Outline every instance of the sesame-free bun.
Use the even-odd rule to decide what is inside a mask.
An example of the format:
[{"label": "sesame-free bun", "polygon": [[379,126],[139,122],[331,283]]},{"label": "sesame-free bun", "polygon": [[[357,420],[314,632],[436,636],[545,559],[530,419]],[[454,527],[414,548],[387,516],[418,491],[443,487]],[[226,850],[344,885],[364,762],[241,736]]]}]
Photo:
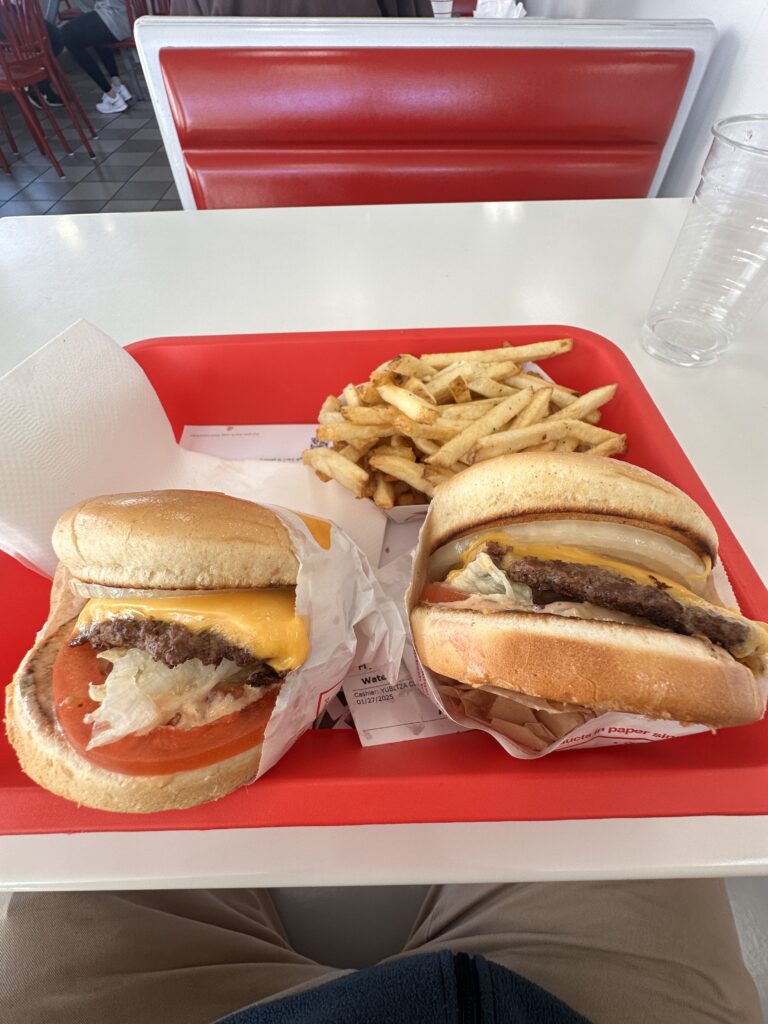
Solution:
[{"label": "sesame-free bun", "polygon": [[64,513],[55,525],[52,541],[55,552],[74,577],[82,582],[112,587],[139,589],[232,589],[295,585],[299,566],[287,530],[274,513],[257,504],[220,493],[189,490],[160,490],[137,493],[106,495],[85,500]]},{"label": "sesame-free bun", "polygon": [[32,779],[51,792],[85,806],[115,812],[144,813],[186,808],[220,798],[253,779],[258,771],[262,748],[261,742],[241,753],[208,766],[166,775],[131,776],[111,771],[90,762],[73,747],[54,721],[52,686],[53,664],[60,648],[70,637],[74,623],[70,622],[40,642],[29,652],[6,690],[6,731],[24,772]]},{"label": "sesame-free bun", "polygon": [[584,454],[538,452],[511,454],[477,463],[439,485],[425,524],[422,542],[430,554],[443,544],[464,532],[487,524],[506,523],[522,519],[559,517],[615,519],[670,535],[685,543],[697,553],[716,559],[718,543],[715,527],[698,505],[679,489],[644,469],[609,458]]},{"label": "sesame-free bun", "polygon": [[411,611],[411,627],[418,656],[428,669],[471,686],[492,686],[540,698],[579,705],[603,711],[618,711],[718,728],[750,723],[761,719],[764,707],[753,671],[707,640],[616,622],[570,618],[555,614],[510,611],[489,613],[441,605],[419,605]]}]

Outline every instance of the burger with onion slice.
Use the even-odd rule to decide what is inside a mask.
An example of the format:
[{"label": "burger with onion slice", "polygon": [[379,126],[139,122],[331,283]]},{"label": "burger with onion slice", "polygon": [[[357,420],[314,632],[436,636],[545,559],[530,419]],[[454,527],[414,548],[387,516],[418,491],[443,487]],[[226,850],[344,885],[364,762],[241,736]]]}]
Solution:
[{"label": "burger with onion slice", "polygon": [[680,490],[645,470],[609,458],[544,452],[509,455],[475,465],[439,486],[422,533],[412,589],[410,619],[416,647],[424,666],[447,679],[520,697],[522,703],[551,707],[625,712],[717,728],[754,722],[765,711],[757,682],[768,647],[768,627],[722,605],[710,579],[719,544],[714,526],[698,505]]},{"label": "burger with onion slice", "polygon": [[[116,811],[145,812],[190,806],[222,796],[257,775],[265,730],[286,674],[299,667],[308,656],[308,632],[294,608],[298,561],[286,527],[270,509],[218,493],[173,490],[102,496],[84,502],[65,513],[56,524],[52,542],[60,560],[49,622],[7,689],[7,731],[25,772],[44,787],[84,805]],[[323,522],[309,524],[319,542],[328,547]]]}]

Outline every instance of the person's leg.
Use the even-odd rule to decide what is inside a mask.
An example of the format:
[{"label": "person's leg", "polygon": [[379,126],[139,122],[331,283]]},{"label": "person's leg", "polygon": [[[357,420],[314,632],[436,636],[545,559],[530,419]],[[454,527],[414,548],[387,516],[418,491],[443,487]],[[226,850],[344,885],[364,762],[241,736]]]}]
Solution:
[{"label": "person's leg", "polygon": [[[104,93],[109,94],[112,89],[112,84],[104,75],[101,68],[90,52],[91,47],[95,48],[108,70],[112,66],[116,75],[117,69],[113,54],[105,48],[105,44],[116,41],[113,34],[96,12],[89,12],[65,23],[61,31],[64,44],[78,64],[101,89]],[[111,64],[107,65],[103,55],[109,53]]]},{"label": "person's leg", "polygon": [[51,22],[46,20],[45,25],[49,38],[54,56],[58,56],[64,48],[64,42],[61,31],[58,26]]},{"label": "person's leg", "polygon": [[114,51],[110,48],[102,46],[95,46],[94,48],[112,83],[119,83],[120,79],[118,67]]},{"label": "person's leg", "polygon": [[442,949],[481,955],[520,974],[555,995],[596,1024],[646,1024],[657,1021],[673,1021],[677,1024],[760,1024],[762,1017],[754,984],[744,965],[727,894],[721,880],[696,880],[435,886],[427,895],[402,956]]},{"label": "person's leg", "polygon": [[95,51],[98,55],[109,77],[111,88],[109,95],[116,94],[122,101],[127,102],[134,97],[123,83],[120,76],[116,58],[115,51],[108,47],[95,47]]},{"label": "person's leg", "polygon": [[[61,30],[53,23],[45,20],[45,25],[54,56],[58,56],[64,46]],[[63,105],[61,99],[49,80],[38,82],[37,87],[49,106],[59,107]],[[28,87],[24,90],[30,102],[38,109],[43,109],[36,91]]]},{"label": "person's leg", "polygon": [[95,26],[92,31],[93,47],[110,81],[111,90],[120,91],[124,89],[119,72],[115,51],[108,45],[118,40],[102,21],[102,26]]},{"label": "person's leg", "polygon": [[319,965],[293,952],[267,892],[244,889],[106,893],[59,893],[13,894],[0,921],[0,1021],[9,1024],[134,1024],[138,1021],[161,1021],[165,1024],[208,1024],[251,1003],[333,979],[348,972]]}]

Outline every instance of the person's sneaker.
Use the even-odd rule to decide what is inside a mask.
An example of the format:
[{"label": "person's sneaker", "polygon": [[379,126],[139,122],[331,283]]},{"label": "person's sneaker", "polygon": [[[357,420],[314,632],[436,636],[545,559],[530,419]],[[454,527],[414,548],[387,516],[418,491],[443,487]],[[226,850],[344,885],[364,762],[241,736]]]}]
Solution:
[{"label": "person's sneaker", "polygon": [[126,103],[133,99],[132,95],[125,85],[121,83],[120,85],[112,85],[117,95]]},{"label": "person's sneaker", "polygon": [[108,93],[104,93],[101,102],[96,105],[96,109],[101,113],[106,114],[110,114],[122,112],[127,109],[127,105],[123,99],[118,95],[114,97],[110,97]]},{"label": "person's sneaker", "polygon": [[42,95],[46,103],[49,107],[63,107],[63,102],[61,98],[52,86],[49,84],[41,88]]},{"label": "person's sneaker", "polygon": [[[38,87],[41,94],[46,105],[50,107],[63,107],[63,102],[52,86],[49,84]],[[32,105],[40,111],[42,106],[37,95],[29,87],[25,87],[24,91]]]},{"label": "person's sneaker", "polygon": [[30,89],[29,87],[25,87],[23,91],[29,101],[36,109],[41,110],[43,109],[40,101],[37,94]]}]

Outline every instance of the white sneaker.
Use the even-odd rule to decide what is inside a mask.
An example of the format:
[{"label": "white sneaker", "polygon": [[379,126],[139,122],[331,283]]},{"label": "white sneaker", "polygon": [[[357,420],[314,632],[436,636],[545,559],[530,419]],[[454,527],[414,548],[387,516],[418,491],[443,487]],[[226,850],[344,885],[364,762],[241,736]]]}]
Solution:
[{"label": "white sneaker", "polygon": [[133,99],[133,96],[124,84],[121,83],[120,85],[113,85],[113,87],[118,96],[126,103]]},{"label": "white sneaker", "polygon": [[103,114],[109,114],[122,112],[127,109],[127,105],[123,99],[118,95],[111,97],[105,92],[101,102],[96,105],[96,109]]}]

